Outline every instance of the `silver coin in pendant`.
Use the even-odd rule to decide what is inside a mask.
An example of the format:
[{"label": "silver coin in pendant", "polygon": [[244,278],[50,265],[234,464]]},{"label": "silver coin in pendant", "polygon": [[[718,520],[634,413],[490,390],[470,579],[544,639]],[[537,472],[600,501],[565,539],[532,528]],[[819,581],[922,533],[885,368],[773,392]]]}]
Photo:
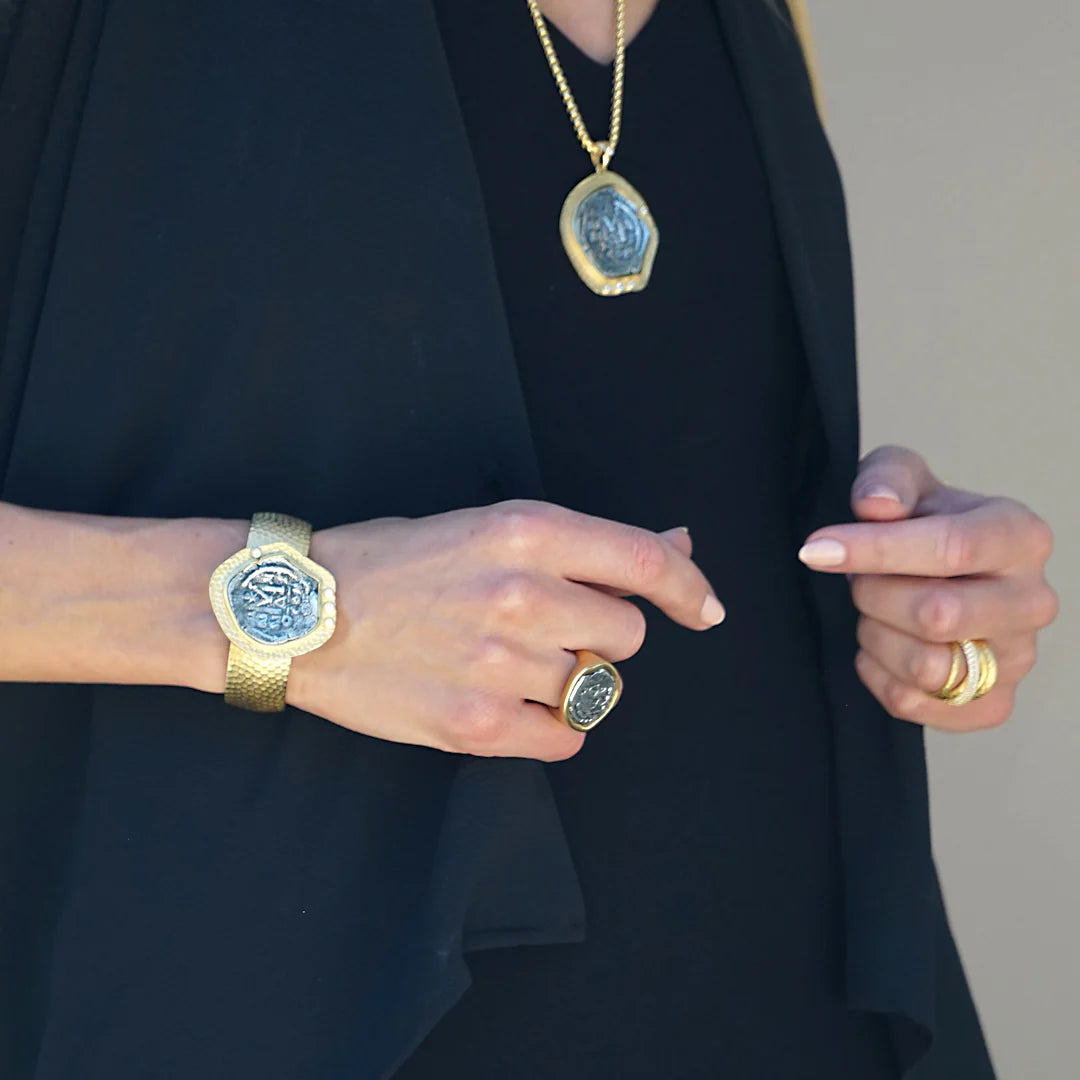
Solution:
[{"label": "silver coin in pendant", "polygon": [[560,232],[564,247],[573,266],[585,284],[597,294],[607,296],[624,295],[644,289],[650,276],[658,245],[658,229],[649,209],[641,195],[625,178],[607,169],[601,169],[575,185],[565,200],[560,217]]}]

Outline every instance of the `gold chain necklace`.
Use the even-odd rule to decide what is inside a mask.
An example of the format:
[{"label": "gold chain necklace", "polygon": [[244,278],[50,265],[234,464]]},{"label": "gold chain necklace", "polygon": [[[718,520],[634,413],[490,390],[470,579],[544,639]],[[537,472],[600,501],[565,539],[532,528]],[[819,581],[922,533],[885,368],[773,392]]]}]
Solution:
[{"label": "gold chain necklace", "polygon": [[625,178],[609,169],[620,136],[625,64],[625,0],[615,0],[616,40],[609,139],[594,141],[589,135],[556,54],[545,21],[535,0],[527,1],[543,50],[579,141],[591,158],[596,172],[576,185],[565,199],[560,217],[560,235],[569,259],[584,283],[601,296],[614,296],[642,290],[648,282],[659,240],[657,225],[640,193]]}]

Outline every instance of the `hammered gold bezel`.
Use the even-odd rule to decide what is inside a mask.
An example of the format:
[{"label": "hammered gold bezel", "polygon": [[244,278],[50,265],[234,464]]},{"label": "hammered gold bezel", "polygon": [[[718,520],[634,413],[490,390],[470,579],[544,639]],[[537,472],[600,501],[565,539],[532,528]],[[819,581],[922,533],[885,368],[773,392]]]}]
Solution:
[{"label": "hammered gold bezel", "polygon": [[[251,656],[280,660],[305,654],[325,643],[332,635],[336,627],[336,614],[327,615],[326,604],[336,601],[336,580],[330,571],[300,552],[288,541],[276,541],[262,544],[256,548],[246,547],[224,561],[214,570],[209,583],[209,595],[212,608],[220,626],[230,641]],[[285,554],[293,564],[318,582],[320,593],[320,612],[318,622],[308,634],[293,641],[271,644],[256,641],[241,628],[228,601],[227,589],[228,581],[238,569],[257,566],[274,554]],[[333,599],[322,599],[328,592]],[[257,549],[259,556],[252,554]]]},{"label": "hammered gold bezel", "polygon": [[[643,290],[649,281],[658,245],[659,234],[657,225],[643,197],[623,176],[608,169],[603,169],[586,177],[571,190],[564,201],[560,217],[560,234],[564,248],[574,268],[584,282],[595,294],[606,296],[622,296]],[[609,186],[614,188],[633,204],[638,215],[648,226],[649,238],[643,257],[641,272],[620,277],[609,277],[597,269],[588,258],[574,234],[573,222],[577,205],[595,191]]]}]

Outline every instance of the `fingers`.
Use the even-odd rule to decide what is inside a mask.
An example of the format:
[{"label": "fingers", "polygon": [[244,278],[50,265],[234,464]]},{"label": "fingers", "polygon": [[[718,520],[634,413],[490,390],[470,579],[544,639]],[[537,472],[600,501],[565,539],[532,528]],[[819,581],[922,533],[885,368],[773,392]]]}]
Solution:
[{"label": "fingers", "polygon": [[504,636],[484,635],[463,644],[451,675],[464,689],[474,688],[516,699],[525,699],[552,705],[558,705],[567,680],[577,661],[576,653],[558,648],[541,650],[533,649]]},{"label": "fingers", "polygon": [[[692,556],[693,542],[688,530],[684,527],[677,527],[658,533],[659,536],[673,544],[680,552],[688,557]],[[630,595],[627,592],[616,587],[591,583],[590,588],[617,596]]]},{"label": "fingers", "polygon": [[659,536],[673,545],[685,556],[692,557],[693,541],[688,529],[684,525],[659,532]]},{"label": "fingers", "polygon": [[855,657],[855,666],[860,678],[889,714],[897,718],[945,731],[962,732],[998,726],[1006,721],[1011,713],[1015,702],[1015,685],[999,683],[987,694],[960,707],[955,707],[935,698],[897,677],[873,655],[861,649]]},{"label": "fingers", "polygon": [[[932,695],[943,687],[952,670],[952,648],[947,644],[927,642],[906,634],[873,619],[865,617],[859,620],[857,639],[861,649],[877,660],[896,681]],[[1036,638],[1034,633],[987,638],[998,664],[998,683],[1016,684],[1030,672],[1036,660]]]},{"label": "fingers", "polygon": [[692,561],[690,536],[676,528],[663,535],[536,501],[513,500],[490,507],[471,507],[417,519],[389,518],[320,530],[316,541],[339,578],[338,603],[345,616],[329,647],[298,657],[290,682],[290,703],[372,737],[466,754],[562,760],[577,753],[586,737],[552,715],[582,648],[618,663],[636,653],[645,639],[645,614],[626,595],[642,595],[682,623],[700,630],[720,620],[700,614],[706,599],[719,606],[706,579]]},{"label": "fingers", "polygon": [[587,585],[550,578],[553,583],[553,601],[559,614],[558,621],[553,624],[550,638],[545,635],[544,644],[569,650],[589,649],[612,662],[619,662],[636,654],[644,643],[647,627],[646,618],[640,607],[626,599],[615,598]]},{"label": "fingers", "polygon": [[811,534],[798,557],[813,569],[860,574],[897,574],[938,577],[1005,573],[1025,566],[1042,565],[1051,543],[1048,526],[1023,506],[1006,499],[992,499],[971,510],[889,522],[880,521],[829,526]]},{"label": "fingers", "polygon": [[691,559],[668,540],[650,530],[597,517],[542,502],[526,500],[510,500],[490,508],[485,539],[504,557],[568,580],[611,587],[625,594],[643,596],[675,621],[693,629],[705,629],[722,621],[724,612],[707,579]]},{"label": "fingers", "polygon": [[1048,624],[1056,613],[1056,597],[1045,583],[1019,578],[973,578],[948,581],[875,575],[859,575],[852,582],[852,599],[860,612],[906,634],[930,643],[947,643],[954,640],[994,636],[1009,636],[1038,629]]},{"label": "fingers", "polygon": [[574,755],[583,745],[585,735],[572,729],[552,714],[546,706],[491,692],[472,692],[461,695],[454,708],[446,718],[439,739],[442,749],[452,752],[489,757],[518,757],[549,761],[564,760]]},{"label": "fingers", "polygon": [[640,649],[646,634],[646,616],[636,604],[585,585],[521,569],[506,569],[491,574],[478,586],[469,585],[460,597],[465,625],[478,625],[487,633],[519,642],[536,651],[590,649],[613,662],[627,659]]},{"label": "fingers", "polygon": [[922,456],[909,449],[897,446],[882,446],[872,451],[862,459],[852,490],[852,507],[862,516],[887,520],[913,513],[920,502],[940,486]]},{"label": "fingers", "polygon": [[575,731],[560,720],[556,719],[545,705],[522,702],[518,711],[515,741],[520,740],[520,746],[514,753],[503,756],[528,757],[551,762],[564,760],[579,752],[584,742],[584,733]]},{"label": "fingers", "polygon": [[952,668],[952,650],[949,644],[927,642],[889,626],[875,619],[865,617],[859,620],[857,635],[858,643],[863,650],[872,656],[898,681],[930,694],[940,690],[945,684]]}]

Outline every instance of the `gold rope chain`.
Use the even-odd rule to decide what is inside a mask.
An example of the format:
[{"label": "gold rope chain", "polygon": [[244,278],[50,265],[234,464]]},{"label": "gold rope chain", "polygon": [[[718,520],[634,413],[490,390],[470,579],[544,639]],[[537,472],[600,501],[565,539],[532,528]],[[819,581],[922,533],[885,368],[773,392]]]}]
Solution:
[{"label": "gold rope chain", "polygon": [[589,135],[552,44],[545,20],[535,0],[527,0],[530,11],[546,57],[580,143],[589,155],[595,168],[599,171],[607,168],[614,154],[620,135],[625,61],[624,12],[625,0],[615,0],[616,26],[616,51],[614,65],[610,127],[608,139],[603,141],[594,141]]}]

